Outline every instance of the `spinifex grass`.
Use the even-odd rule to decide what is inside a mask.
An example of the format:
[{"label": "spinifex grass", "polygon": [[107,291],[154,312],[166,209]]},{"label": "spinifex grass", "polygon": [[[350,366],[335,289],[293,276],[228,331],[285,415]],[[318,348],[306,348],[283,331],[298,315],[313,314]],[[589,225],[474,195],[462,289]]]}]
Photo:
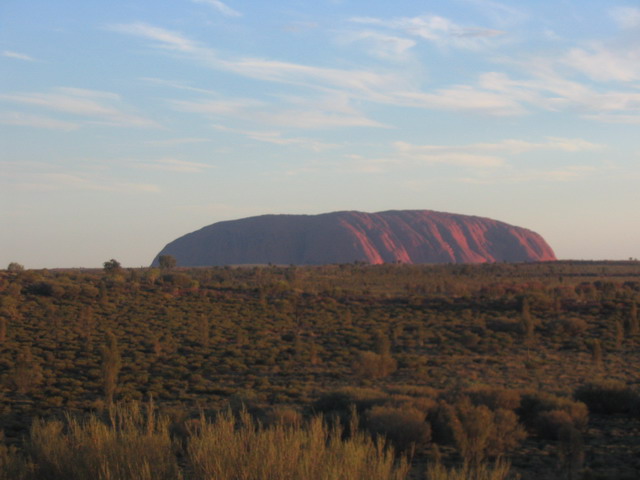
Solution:
[{"label": "spinifex grass", "polygon": [[357,432],[356,424],[351,426],[352,435],[346,437],[342,428],[337,425],[330,427],[319,417],[302,426],[278,424],[265,429],[244,412],[237,417],[227,411],[212,421],[202,418],[186,441],[186,461],[179,467],[177,443],[172,442],[166,419],[155,415],[151,406],[144,411],[136,404],[124,406],[116,404],[105,421],[94,415],[83,421],[68,417],[65,422],[57,420],[33,422],[24,458],[3,446],[0,452],[0,479],[27,480],[180,480],[184,478],[201,480],[404,480],[410,468],[404,459],[396,460],[394,452],[366,434]]},{"label": "spinifex grass", "polygon": [[458,467],[447,468],[439,462],[435,462],[430,464],[427,470],[426,479],[429,480],[506,480],[510,478],[519,478],[516,476],[510,476],[510,466],[509,462],[499,460],[492,464],[485,462],[473,467],[468,464]]},{"label": "spinifex grass", "polygon": [[34,478],[45,480],[133,480],[175,480],[181,478],[168,429],[168,423],[165,419],[156,417],[150,407],[145,414],[137,405],[115,407],[111,409],[108,422],[104,422],[94,415],[84,422],[69,417],[65,423],[58,421],[35,421],[31,429],[28,449],[33,465]]},{"label": "spinifex grass", "polygon": [[406,478],[409,468],[405,460],[395,461],[393,452],[364,434],[357,433],[343,439],[343,430],[338,426],[329,427],[321,418],[313,418],[309,424],[300,428],[280,424],[265,430],[255,423],[247,413],[241,413],[238,419],[229,412],[210,422],[202,418],[200,427],[190,440],[188,447],[188,457],[193,468],[195,480],[339,480],[400,480]]}]

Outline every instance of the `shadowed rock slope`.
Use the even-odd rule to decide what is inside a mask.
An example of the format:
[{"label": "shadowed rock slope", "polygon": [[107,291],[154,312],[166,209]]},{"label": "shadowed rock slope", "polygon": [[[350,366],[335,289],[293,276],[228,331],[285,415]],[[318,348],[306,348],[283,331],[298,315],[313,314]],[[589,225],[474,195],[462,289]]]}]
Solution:
[{"label": "shadowed rock slope", "polygon": [[157,267],[159,255],[173,255],[179,266],[204,266],[250,264],[327,264],[360,261],[374,264],[398,262],[403,263],[466,263],[551,261],[556,259],[553,251],[541,236],[532,231],[487,218],[422,210],[371,212],[346,211],[314,215],[266,215],[216,223],[181,237],[168,244],[152,262]]}]

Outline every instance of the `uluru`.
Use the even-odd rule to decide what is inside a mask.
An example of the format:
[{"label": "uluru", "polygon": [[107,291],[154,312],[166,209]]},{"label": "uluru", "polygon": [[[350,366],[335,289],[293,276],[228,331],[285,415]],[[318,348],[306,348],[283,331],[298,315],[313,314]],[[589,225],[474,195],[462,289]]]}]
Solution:
[{"label": "uluru", "polygon": [[533,231],[488,218],[424,210],[397,210],[374,213],[344,211],[313,215],[300,215],[272,214],[219,222],[183,236],[167,244],[155,258],[152,265],[157,266],[161,255],[172,255],[180,266],[188,267],[253,264],[308,265],[362,262],[374,264],[389,263],[421,264],[426,263],[471,263],[552,261],[556,259],[554,252],[542,237]]}]

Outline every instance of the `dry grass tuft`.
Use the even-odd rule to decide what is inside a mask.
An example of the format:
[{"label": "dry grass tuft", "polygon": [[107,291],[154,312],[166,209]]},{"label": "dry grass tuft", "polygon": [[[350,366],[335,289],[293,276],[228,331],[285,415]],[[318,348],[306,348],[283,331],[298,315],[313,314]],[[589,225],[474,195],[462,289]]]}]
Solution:
[{"label": "dry grass tuft", "polygon": [[[366,434],[356,433],[343,440],[343,430],[336,425],[329,427],[319,418],[315,418],[306,426],[299,428],[283,425],[276,425],[272,428],[266,429],[255,423],[245,411],[237,417],[230,413],[222,414],[212,421],[201,418],[201,428],[191,437],[187,450],[187,456],[194,472],[194,480],[233,480],[237,479],[252,480],[272,479],[277,480],[320,480],[328,478],[350,480],[400,480],[406,478],[409,468],[405,460],[395,461],[393,451],[387,448],[380,442],[375,442]],[[358,430],[351,426],[353,432]]]},{"label": "dry grass tuft", "polygon": [[447,468],[439,462],[434,462],[428,465],[426,476],[426,480],[506,480],[510,478],[517,479],[518,477],[514,475],[510,475],[510,463],[503,460],[497,460],[494,464],[482,463],[475,467],[472,467],[468,464],[458,467]]},{"label": "dry grass tuft", "polygon": [[89,479],[106,480],[175,480],[181,478],[169,433],[166,419],[155,416],[151,404],[146,412],[137,404],[110,408],[108,422],[101,421],[97,416],[92,416],[84,422],[68,417],[66,422],[37,420],[32,426],[27,449],[33,463],[34,478],[45,480],[85,480]]}]

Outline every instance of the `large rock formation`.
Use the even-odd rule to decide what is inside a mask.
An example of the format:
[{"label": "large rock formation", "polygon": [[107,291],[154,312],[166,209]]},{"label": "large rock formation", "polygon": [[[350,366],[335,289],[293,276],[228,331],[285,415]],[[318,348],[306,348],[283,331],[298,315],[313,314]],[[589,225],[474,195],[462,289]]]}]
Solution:
[{"label": "large rock formation", "polygon": [[266,215],[216,223],[181,237],[168,244],[152,262],[156,267],[159,255],[172,255],[180,266],[200,266],[254,264],[317,264],[348,263],[359,261],[375,264],[384,263],[467,263],[548,261],[555,260],[554,252],[540,235],[529,230],[487,218],[420,210],[371,213],[348,211],[311,215]]}]

